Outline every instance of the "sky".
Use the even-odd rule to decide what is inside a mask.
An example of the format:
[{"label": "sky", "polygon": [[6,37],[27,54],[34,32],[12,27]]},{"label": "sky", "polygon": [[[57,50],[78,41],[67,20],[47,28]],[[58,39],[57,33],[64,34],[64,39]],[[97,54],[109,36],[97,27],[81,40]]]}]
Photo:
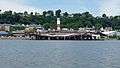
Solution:
[{"label": "sky", "polygon": [[54,11],[58,9],[61,9],[62,11],[63,12],[76,13],[89,12],[95,16],[100,16],[105,13],[106,15],[111,16],[120,15],[120,0],[0,0],[0,9],[3,11],[10,10],[18,12],[22,12],[26,11],[31,12],[37,12],[41,13],[46,10],[46,11],[49,10],[54,10]]}]

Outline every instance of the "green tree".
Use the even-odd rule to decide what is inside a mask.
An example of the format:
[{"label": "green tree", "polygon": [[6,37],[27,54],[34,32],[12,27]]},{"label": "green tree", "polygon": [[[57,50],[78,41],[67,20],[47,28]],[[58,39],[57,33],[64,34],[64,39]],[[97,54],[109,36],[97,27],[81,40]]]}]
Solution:
[{"label": "green tree", "polygon": [[47,12],[45,10],[43,13],[44,18],[45,17],[46,17]]},{"label": "green tree", "polygon": [[54,16],[54,12],[51,10],[50,9],[47,13],[50,15],[48,16]]},{"label": "green tree", "polygon": [[63,14],[64,17],[68,17],[69,14],[66,12],[64,13]]},{"label": "green tree", "polygon": [[60,17],[62,15],[60,14],[61,12],[60,8],[59,10],[56,10],[56,17]]}]

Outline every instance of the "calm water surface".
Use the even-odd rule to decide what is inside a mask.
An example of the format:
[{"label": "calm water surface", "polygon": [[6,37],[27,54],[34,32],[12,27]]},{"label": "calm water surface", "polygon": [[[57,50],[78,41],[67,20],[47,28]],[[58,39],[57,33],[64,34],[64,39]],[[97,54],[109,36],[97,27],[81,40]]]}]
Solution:
[{"label": "calm water surface", "polygon": [[23,41],[12,41],[8,40],[6,41],[2,40],[4,41],[0,41],[0,68],[120,68],[120,41]]}]

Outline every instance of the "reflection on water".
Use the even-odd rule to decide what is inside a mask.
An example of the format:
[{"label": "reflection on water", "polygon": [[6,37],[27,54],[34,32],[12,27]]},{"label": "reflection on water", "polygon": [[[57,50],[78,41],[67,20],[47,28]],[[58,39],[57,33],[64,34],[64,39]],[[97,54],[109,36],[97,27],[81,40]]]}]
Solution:
[{"label": "reflection on water", "polygon": [[120,42],[118,41],[0,41],[0,68],[120,68]]}]

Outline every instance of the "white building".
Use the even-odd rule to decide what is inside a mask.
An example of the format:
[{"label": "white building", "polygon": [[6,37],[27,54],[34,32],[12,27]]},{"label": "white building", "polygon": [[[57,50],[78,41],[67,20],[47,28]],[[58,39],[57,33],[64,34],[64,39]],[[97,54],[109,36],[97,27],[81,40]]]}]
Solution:
[{"label": "white building", "polygon": [[62,28],[63,31],[68,31],[70,29],[66,28]]},{"label": "white building", "polygon": [[102,33],[108,36],[112,36],[117,34],[117,32],[115,31],[106,31],[102,32]]},{"label": "white building", "polygon": [[0,31],[10,31],[11,24],[0,24]]},{"label": "white building", "polygon": [[44,28],[42,27],[36,27],[36,31],[39,32],[43,32],[44,30]]}]

